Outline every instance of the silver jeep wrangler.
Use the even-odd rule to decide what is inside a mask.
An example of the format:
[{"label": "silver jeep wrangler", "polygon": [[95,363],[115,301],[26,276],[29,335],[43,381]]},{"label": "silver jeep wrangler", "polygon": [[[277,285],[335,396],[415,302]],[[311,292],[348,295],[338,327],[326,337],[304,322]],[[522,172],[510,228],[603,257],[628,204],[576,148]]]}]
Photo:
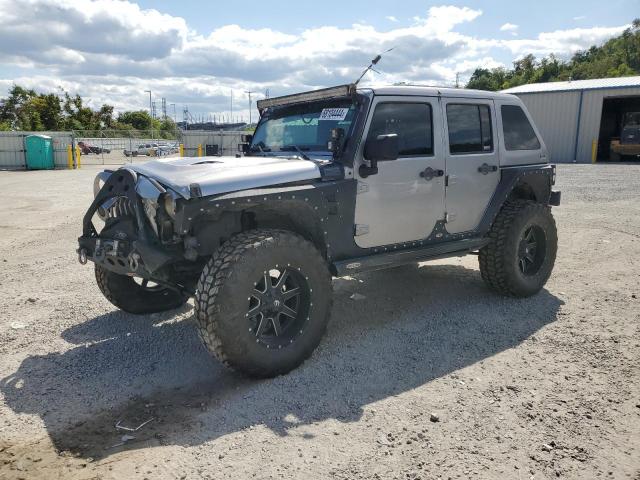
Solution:
[{"label": "silver jeep wrangler", "polygon": [[98,174],[95,185],[95,198],[85,216],[78,251],[81,263],[93,260],[98,286],[109,301],[124,311],[141,314],[177,308],[195,296],[195,315],[201,337],[210,351],[224,363],[251,376],[267,377],[285,373],[300,365],[319,344],[332,310],[332,277],[440,258],[477,253],[482,277],[491,289],[506,296],[525,297],[539,292],[551,274],[557,251],[557,233],[550,206],[560,204],[560,192],[554,192],[555,166],[549,165],[545,145],[521,101],[515,96],[477,91],[413,86],[357,88],[354,84],[259,101],[260,120],[254,135],[247,138],[243,156],[160,159]]}]

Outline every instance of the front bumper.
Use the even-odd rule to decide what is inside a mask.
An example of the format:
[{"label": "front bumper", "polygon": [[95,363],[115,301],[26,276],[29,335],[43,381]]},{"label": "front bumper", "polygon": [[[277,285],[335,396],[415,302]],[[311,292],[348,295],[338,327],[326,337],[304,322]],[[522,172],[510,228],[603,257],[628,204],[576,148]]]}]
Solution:
[{"label": "front bumper", "polygon": [[[115,273],[127,275],[136,275],[148,278],[155,278],[160,270],[174,258],[160,246],[156,233],[151,228],[144,212],[142,201],[137,192],[138,174],[125,168],[112,173],[100,190],[83,218],[83,234],[78,239],[78,252],[80,264],[91,261]],[[92,221],[94,215],[103,204],[113,198],[125,199],[127,206],[126,215],[107,224],[99,235]]]}]

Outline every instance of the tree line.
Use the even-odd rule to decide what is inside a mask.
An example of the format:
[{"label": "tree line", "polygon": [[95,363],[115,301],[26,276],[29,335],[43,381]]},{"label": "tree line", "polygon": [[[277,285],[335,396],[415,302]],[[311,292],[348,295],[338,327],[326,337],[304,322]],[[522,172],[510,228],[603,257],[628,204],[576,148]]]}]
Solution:
[{"label": "tree line", "polygon": [[152,118],[148,112],[143,110],[122,112],[115,116],[113,106],[105,104],[95,111],[86,105],[80,95],[71,95],[62,89],[60,94],[52,93],[39,93],[32,89],[28,89],[18,85],[13,85],[6,98],[0,99],[0,131],[57,131],[80,130],[97,132],[107,130],[154,130],[169,134],[176,131],[176,125],[171,118],[161,119]]},{"label": "tree line", "polygon": [[521,59],[514,62],[512,70],[500,67],[492,69],[479,68],[475,70],[466,86],[468,88],[495,91],[531,83],[541,83],[545,82],[605,78],[640,75],[640,19],[635,19],[630,27],[624,30],[622,34],[607,41],[601,46],[592,46],[588,50],[576,52],[569,61],[562,61],[552,54],[539,60],[530,54]]}]

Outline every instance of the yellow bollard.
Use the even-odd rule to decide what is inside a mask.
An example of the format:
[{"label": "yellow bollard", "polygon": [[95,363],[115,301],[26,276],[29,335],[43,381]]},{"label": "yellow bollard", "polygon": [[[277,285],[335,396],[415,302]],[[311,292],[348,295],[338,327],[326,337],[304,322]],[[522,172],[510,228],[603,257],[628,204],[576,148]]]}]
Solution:
[{"label": "yellow bollard", "polygon": [[594,139],[592,142],[592,163],[596,163],[597,159],[597,140]]},{"label": "yellow bollard", "polygon": [[202,144],[198,144],[197,151],[197,155],[198,157],[202,157]]},{"label": "yellow bollard", "polygon": [[80,147],[76,145],[76,168],[81,168],[81,151]]},{"label": "yellow bollard", "polygon": [[184,157],[184,144],[180,143],[179,146],[179,153],[180,157]]},{"label": "yellow bollard", "polygon": [[73,160],[72,147],[69,143],[69,145],[67,145],[67,166],[69,169],[73,169]]}]

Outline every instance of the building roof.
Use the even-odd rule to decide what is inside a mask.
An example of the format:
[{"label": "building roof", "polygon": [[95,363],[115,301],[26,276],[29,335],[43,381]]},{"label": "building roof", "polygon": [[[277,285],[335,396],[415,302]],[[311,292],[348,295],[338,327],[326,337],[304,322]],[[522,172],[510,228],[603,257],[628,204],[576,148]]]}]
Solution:
[{"label": "building roof", "polygon": [[513,94],[530,93],[555,92],[577,90],[590,90],[635,87],[640,87],[640,76],[631,76],[627,77],[608,78],[598,79],[539,83],[527,84],[502,90],[503,93]]}]

